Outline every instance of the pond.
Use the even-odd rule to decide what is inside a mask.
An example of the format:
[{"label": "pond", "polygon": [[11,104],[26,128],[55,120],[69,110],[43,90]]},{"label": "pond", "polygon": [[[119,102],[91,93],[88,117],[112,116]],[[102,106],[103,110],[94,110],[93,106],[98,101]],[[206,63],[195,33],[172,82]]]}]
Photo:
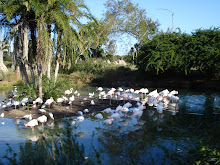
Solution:
[{"label": "pond", "polygon": [[[75,120],[77,116],[53,120],[48,120],[46,124],[37,126],[33,130],[24,126],[27,121],[23,119],[17,119],[1,118],[0,131],[0,164],[104,164],[108,165],[113,164],[195,164],[201,161],[206,162],[217,162],[220,158],[220,93],[214,92],[195,92],[183,90],[179,90],[178,98],[179,96],[178,106],[173,107],[169,106],[164,110],[162,114],[155,112],[155,108],[150,106],[146,106],[140,119],[131,115],[121,113],[120,118],[115,120],[109,125],[102,123],[109,115],[114,114],[115,109],[112,109],[111,114],[102,113],[104,119],[99,119],[94,116],[99,112],[92,114],[84,114],[84,121],[80,122]],[[93,87],[85,87],[87,88],[78,89],[82,95],[88,95],[88,92],[98,91]],[[2,100],[7,96],[2,93],[0,99]],[[136,107],[132,107],[128,110],[133,112]],[[111,107],[106,104],[106,108]]]}]

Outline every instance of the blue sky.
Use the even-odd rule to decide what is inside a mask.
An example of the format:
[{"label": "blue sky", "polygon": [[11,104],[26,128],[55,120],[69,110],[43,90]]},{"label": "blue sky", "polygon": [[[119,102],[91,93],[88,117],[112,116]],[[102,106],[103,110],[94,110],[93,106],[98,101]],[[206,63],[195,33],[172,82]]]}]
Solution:
[{"label": "blue sky", "polygon": [[[159,28],[165,32],[168,28],[172,29],[172,15],[171,10],[174,14],[174,31],[178,27],[181,31],[189,34],[199,28],[205,29],[209,29],[211,27],[220,27],[220,0],[131,0],[134,4],[138,3],[141,8],[146,10],[147,16],[153,19],[153,20],[157,20],[161,24]],[[85,3],[90,10],[93,15],[99,19],[102,18],[105,11],[106,10],[104,4],[107,0],[84,0]],[[117,46],[117,54],[122,55],[128,52],[135,42],[135,40],[130,37],[125,36],[119,40],[118,39]],[[169,9],[167,10],[160,10],[162,9]]]}]

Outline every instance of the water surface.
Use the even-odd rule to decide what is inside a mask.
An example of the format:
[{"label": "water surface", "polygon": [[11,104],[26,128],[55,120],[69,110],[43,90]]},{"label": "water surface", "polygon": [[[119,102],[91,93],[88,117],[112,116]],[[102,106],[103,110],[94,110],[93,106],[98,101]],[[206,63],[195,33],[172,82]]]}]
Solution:
[{"label": "water surface", "polygon": [[[103,113],[104,119],[98,119],[94,117],[95,114],[88,114],[84,115],[85,119],[83,122],[74,121],[76,117],[58,119],[54,121],[50,120],[44,125],[44,128],[40,125],[33,129],[23,126],[28,121],[3,118],[0,125],[0,163],[5,164],[13,164],[13,162],[24,164],[28,161],[29,164],[105,164],[189,164],[194,163],[199,159],[204,158],[201,147],[204,147],[206,151],[209,151],[210,157],[216,158],[212,151],[215,150],[220,151],[219,141],[220,119],[219,121],[220,109],[220,94],[212,92],[203,93],[186,91],[179,91],[179,98],[178,109],[171,109],[169,108],[164,111],[162,116],[155,112],[155,108],[151,107],[146,108],[140,120],[132,116],[121,114],[121,118],[116,120],[110,125],[104,125],[103,122],[108,115]],[[86,95],[90,92],[94,92],[96,88],[88,87],[80,90],[81,95]],[[4,94],[0,98],[4,99]],[[35,161],[41,159],[38,163]],[[130,109],[131,112],[135,107]],[[108,104],[106,108],[110,107]],[[115,110],[113,109],[111,115]]]}]

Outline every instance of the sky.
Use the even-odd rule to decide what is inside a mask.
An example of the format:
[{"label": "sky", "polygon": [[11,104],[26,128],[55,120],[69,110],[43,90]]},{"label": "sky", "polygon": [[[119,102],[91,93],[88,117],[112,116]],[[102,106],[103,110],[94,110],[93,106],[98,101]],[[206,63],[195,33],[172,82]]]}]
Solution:
[{"label": "sky", "polygon": [[[220,27],[220,0],[130,0],[135,4],[139,4],[139,7],[146,10],[147,16],[151,18],[155,21],[157,20],[160,24],[160,30],[167,31],[168,27],[170,30],[172,27],[172,11],[174,14],[174,31],[177,30],[176,28],[180,28],[181,32],[190,34],[196,30],[201,28],[202,29],[208,29],[212,27]],[[104,14],[106,10],[104,4],[108,0],[84,0],[85,3],[90,10],[90,11],[97,19],[103,18],[103,14]],[[136,42],[132,37],[122,36],[117,42],[117,48],[116,55],[122,55],[127,54],[130,49]]]}]

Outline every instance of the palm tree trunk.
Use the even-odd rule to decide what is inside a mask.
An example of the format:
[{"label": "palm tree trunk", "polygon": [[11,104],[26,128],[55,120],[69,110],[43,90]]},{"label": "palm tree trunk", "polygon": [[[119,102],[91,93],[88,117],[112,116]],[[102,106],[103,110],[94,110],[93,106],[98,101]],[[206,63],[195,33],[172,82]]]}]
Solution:
[{"label": "palm tree trunk", "polygon": [[58,41],[57,54],[56,61],[55,74],[54,81],[56,82],[58,76],[59,66],[61,51],[61,37],[62,39],[61,34],[62,33],[58,32],[58,39],[57,43]]},{"label": "palm tree trunk", "polygon": [[8,71],[8,70],[3,61],[3,53],[4,43],[0,41],[0,71],[4,73],[7,73]]},{"label": "palm tree trunk", "polygon": [[43,67],[44,50],[43,43],[43,26],[42,22],[43,16],[42,16],[38,19],[37,24],[37,30],[38,34],[37,43],[37,67],[39,79],[38,80],[38,95],[41,99],[43,98],[42,83]]},{"label": "palm tree trunk", "polygon": [[47,72],[47,76],[49,80],[51,77],[51,64],[52,54],[52,50],[51,35],[51,31],[52,33],[51,28],[51,24],[48,24],[48,28],[49,38],[49,42],[50,40],[48,47],[49,48],[48,53],[48,61]]},{"label": "palm tree trunk", "polygon": [[22,63],[22,70],[26,80],[26,83],[29,84],[28,73],[27,74],[28,68],[28,29],[26,25],[26,23],[24,23],[23,32],[24,32],[23,43],[23,48]]},{"label": "palm tree trunk", "polygon": [[42,73],[43,75],[42,70],[42,66],[41,63],[39,67],[38,65],[39,69],[38,68],[39,79],[38,83],[39,89],[39,96],[42,100],[43,98],[43,93],[42,80]]}]

